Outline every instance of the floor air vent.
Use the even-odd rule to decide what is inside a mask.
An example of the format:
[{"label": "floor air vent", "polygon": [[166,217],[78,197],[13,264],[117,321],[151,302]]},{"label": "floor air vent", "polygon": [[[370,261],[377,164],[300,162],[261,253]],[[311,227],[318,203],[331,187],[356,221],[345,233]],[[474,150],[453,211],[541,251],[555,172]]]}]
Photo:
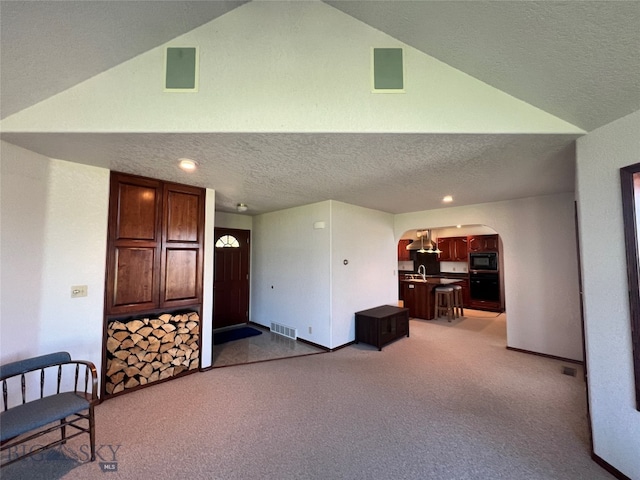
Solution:
[{"label": "floor air vent", "polygon": [[283,336],[293,339],[297,339],[297,333],[296,329],[277,323],[271,322],[270,331]]}]

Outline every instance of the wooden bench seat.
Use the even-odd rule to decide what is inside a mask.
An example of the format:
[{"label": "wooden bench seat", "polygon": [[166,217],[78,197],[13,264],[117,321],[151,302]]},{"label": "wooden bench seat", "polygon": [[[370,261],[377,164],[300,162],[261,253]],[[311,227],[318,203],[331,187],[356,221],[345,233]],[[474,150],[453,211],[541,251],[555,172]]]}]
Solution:
[{"label": "wooden bench seat", "polygon": [[[97,374],[94,364],[86,361],[72,361],[68,352],[58,352],[11,363],[0,366],[0,378],[3,390],[3,410],[0,414],[0,450],[18,451],[14,447],[56,430],[61,430],[60,438],[34,449],[28,449],[26,454],[18,456],[11,456],[0,466],[4,466],[26,457],[63,443],[79,435],[88,434],[90,438],[91,461],[95,461],[95,435],[94,406],[97,402]],[[66,379],[63,375],[64,366],[68,366],[73,373],[73,391],[60,391]],[[39,381],[39,396],[30,395],[26,386],[31,384],[30,376]],[[9,386],[20,385],[19,392],[10,391]],[[72,434],[67,435],[67,426],[76,429]],[[10,399],[19,398],[15,405],[10,406]],[[20,377],[19,382],[13,377]],[[50,391],[55,393],[44,394]]]}]

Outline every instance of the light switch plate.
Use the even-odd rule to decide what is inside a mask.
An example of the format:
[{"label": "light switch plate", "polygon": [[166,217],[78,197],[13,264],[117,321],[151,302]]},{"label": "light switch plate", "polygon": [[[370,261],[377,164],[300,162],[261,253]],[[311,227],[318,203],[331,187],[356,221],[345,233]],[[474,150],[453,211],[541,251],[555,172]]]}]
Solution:
[{"label": "light switch plate", "polygon": [[77,285],[71,287],[71,298],[86,297],[88,294],[88,289],[87,285]]}]

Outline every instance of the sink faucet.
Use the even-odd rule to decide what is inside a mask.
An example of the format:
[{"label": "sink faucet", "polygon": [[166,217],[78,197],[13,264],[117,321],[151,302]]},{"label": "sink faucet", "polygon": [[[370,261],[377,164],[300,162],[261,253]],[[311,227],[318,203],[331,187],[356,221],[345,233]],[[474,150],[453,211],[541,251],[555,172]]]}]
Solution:
[{"label": "sink faucet", "polygon": [[421,264],[418,269],[418,274],[421,274],[424,281],[426,281],[426,270],[425,266]]}]

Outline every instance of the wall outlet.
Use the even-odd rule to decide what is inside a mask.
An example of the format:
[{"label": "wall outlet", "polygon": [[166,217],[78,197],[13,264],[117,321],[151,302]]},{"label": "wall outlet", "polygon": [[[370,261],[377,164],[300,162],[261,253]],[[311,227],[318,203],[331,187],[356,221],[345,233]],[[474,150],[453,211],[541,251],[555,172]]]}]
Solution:
[{"label": "wall outlet", "polygon": [[75,286],[71,286],[71,298],[86,297],[88,294],[88,286],[86,285],[79,285]]},{"label": "wall outlet", "polygon": [[312,328],[310,325],[308,328],[308,333],[311,334],[312,334]]}]

